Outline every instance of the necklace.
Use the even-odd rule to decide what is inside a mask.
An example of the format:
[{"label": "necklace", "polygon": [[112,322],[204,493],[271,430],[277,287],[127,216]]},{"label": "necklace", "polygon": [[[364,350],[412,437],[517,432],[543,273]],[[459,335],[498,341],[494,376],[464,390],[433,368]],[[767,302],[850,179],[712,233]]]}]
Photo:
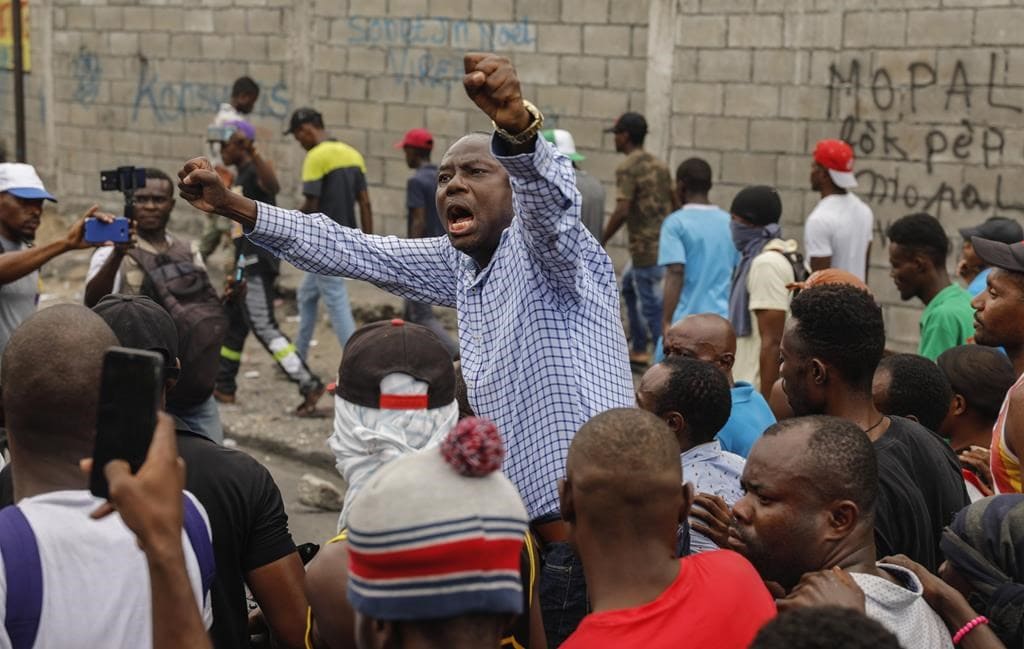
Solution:
[{"label": "necklace", "polygon": [[873,425],[866,429],[864,429],[864,433],[867,433],[879,426],[885,419],[885,415],[883,414],[877,422]]}]

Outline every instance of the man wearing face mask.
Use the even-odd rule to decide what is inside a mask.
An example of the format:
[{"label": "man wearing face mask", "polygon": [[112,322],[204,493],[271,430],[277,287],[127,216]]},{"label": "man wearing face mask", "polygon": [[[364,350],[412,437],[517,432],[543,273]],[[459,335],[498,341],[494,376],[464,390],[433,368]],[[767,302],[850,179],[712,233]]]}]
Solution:
[{"label": "man wearing face mask", "polygon": [[736,380],[749,382],[767,398],[778,375],[779,348],[791,297],[787,285],[795,281],[794,261],[800,261],[795,240],[783,240],[779,221],[783,210],[780,198],[775,188],[764,186],[751,186],[740,191],[735,197],[730,210],[732,216],[731,227],[734,244],[741,254],[739,266],[734,274],[729,303],[729,317],[737,336],[736,357],[733,373]]}]

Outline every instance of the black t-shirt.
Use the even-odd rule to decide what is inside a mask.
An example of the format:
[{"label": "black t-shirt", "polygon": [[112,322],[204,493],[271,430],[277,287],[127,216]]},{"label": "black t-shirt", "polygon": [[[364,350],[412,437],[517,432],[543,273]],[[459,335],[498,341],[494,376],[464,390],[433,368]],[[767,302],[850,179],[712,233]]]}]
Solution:
[{"label": "black t-shirt", "polygon": [[[903,481],[910,480],[917,488],[928,514],[928,538],[934,558],[932,563],[920,562],[934,571],[941,556],[939,544],[944,527],[948,525],[959,511],[969,504],[958,460],[950,447],[939,437],[918,423],[901,417],[891,416],[891,423],[885,435],[874,444],[879,456],[880,474],[882,469],[883,455],[888,455],[887,462],[892,464],[894,469],[904,475]],[[895,516],[912,516],[910,511],[900,511],[898,506],[893,512]]]},{"label": "black t-shirt", "polygon": [[910,452],[905,445],[896,439],[885,436],[874,442],[878,463],[879,487],[875,515],[875,535],[877,556],[881,558],[888,555],[904,554],[933,571],[937,566],[937,556],[932,537],[932,522],[924,496],[908,468],[913,462]]},{"label": "black t-shirt", "polygon": [[217,573],[211,592],[214,622],[211,631],[214,646],[219,649],[248,647],[248,614],[243,579],[248,571],[273,563],[295,551],[279,489],[267,469],[253,458],[243,452],[220,446],[199,435],[178,430],[177,438],[179,454],[186,462],[186,488],[195,495],[206,510],[211,524]]},{"label": "black t-shirt", "polygon": [[[279,271],[279,260],[267,250],[251,242],[245,236],[235,238],[235,255],[256,256],[257,262],[246,267],[246,272],[267,272],[275,274]],[[241,188],[242,195],[253,200],[276,206],[276,194],[268,193],[260,187],[258,174],[254,164],[250,162],[246,165],[238,167],[235,182],[236,186]]]}]

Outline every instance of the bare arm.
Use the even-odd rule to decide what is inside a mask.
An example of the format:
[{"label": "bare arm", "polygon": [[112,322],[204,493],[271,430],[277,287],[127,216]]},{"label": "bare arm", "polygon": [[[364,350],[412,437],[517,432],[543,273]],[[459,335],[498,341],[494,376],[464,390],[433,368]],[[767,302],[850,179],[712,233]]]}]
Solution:
[{"label": "bare arm", "polygon": [[1024,452],[1024,390],[1012,390],[1011,392],[1005,424],[1005,438],[1010,451],[1017,457],[1021,457],[1021,453]]},{"label": "bare arm", "polygon": [[810,268],[812,272],[815,271],[827,269],[832,266],[832,259],[831,255],[826,257],[810,257],[809,262]]},{"label": "bare arm", "polygon": [[373,225],[372,210],[370,201],[368,191],[364,189],[357,194],[357,202],[359,206],[361,227],[362,231],[367,234],[373,234]]},{"label": "bare arm", "polygon": [[[37,270],[48,261],[68,251],[93,247],[84,241],[85,219],[95,215],[98,206],[93,206],[72,225],[63,238],[44,245],[17,251],[7,252],[0,254],[0,285],[9,284]],[[114,217],[106,216],[105,220],[110,220]]]},{"label": "bare arm", "polygon": [[426,232],[426,209],[421,207],[416,208],[410,208],[408,212],[409,221],[408,232],[408,238],[422,238]]},{"label": "bare arm", "polygon": [[670,264],[666,266],[666,273],[664,281],[663,296],[663,316],[662,331],[663,335],[673,325],[671,321],[679,302],[685,279],[685,264]]},{"label": "bare arm", "polygon": [[335,649],[355,649],[354,639],[355,623],[354,613],[347,599],[348,556],[347,544],[343,541],[325,545],[308,566],[305,582],[306,593],[311,607],[315,634],[320,641],[319,645]]},{"label": "bare arm", "polygon": [[629,212],[630,205],[630,201],[625,199],[617,199],[616,206],[607,223],[604,230],[601,241],[602,246],[607,245],[607,243],[617,232],[625,222]]},{"label": "bare arm", "polygon": [[770,398],[772,387],[779,376],[779,350],[787,312],[779,310],[754,310],[761,342],[759,356],[760,390],[765,399]]},{"label": "bare arm", "polygon": [[252,159],[257,175],[258,184],[264,191],[275,196],[279,191],[280,187],[278,179],[271,163],[262,157],[258,151],[254,150],[252,154]]},{"label": "bare arm", "polygon": [[86,283],[84,301],[85,306],[91,308],[105,296],[111,293],[118,273],[126,251],[119,246],[115,246],[111,253],[95,276]]},{"label": "bare arm", "polygon": [[292,649],[303,649],[307,604],[304,588],[305,573],[297,551],[273,562],[250,571],[246,575],[246,581],[259,605],[265,619],[277,642],[276,646]]}]

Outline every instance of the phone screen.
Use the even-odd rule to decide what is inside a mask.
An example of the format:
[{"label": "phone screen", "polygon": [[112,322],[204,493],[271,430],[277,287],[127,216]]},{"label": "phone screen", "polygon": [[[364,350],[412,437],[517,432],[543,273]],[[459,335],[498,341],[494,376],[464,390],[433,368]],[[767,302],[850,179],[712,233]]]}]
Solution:
[{"label": "phone screen", "polygon": [[162,368],[165,361],[160,354],[142,350],[112,347],[105,353],[100,390],[100,399],[90,484],[90,492],[99,497],[108,498],[109,494],[104,468],[111,460],[120,459],[128,462],[133,473],[138,471],[145,459],[154,431],[162,387]]}]

